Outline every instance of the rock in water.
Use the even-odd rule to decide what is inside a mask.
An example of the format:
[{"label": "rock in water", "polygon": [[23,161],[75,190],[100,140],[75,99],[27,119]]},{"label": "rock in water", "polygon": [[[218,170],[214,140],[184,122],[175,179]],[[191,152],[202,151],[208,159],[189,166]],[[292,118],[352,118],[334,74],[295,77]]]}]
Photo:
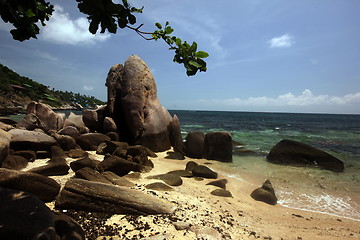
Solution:
[{"label": "rock in water", "polygon": [[134,214],[138,215],[161,214],[166,214],[174,212],[174,207],[169,203],[138,191],[124,187],[119,187],[107,184],[87,181],[88,180],[74,179],[68,181],[58,197],[55,204],[57,208],[64,209],[71,209],[102,212],[117,214]]},{"label": "rock in water", "polygon": [[337,158],[323,151],[303,143],[291,140],[282,140],[272,148],[267,157],[270,162],[275,163],[287,165],[314,166],[333,171],[338,172],[344,171],[344,163]]},{"label": "rock in water", "polygon": [[156,152],[164,151],[170,149],[170,141],[168,128],[172,120],[171,116],[166,109],[162,107],[157,96],[157,90],[154,78],[145,62],[135,55],[131,55],[126,61],[124,67],[120,64],[113,66],[110,70],[106,81],[108,89],[108,108],[110,116],[114,119],[121,137],[133,144],[138,144],[143,145]]},{"label": "rock in water", "polygon": [[220,131],[218,132],[210,132],[205,135],[204,143],[204,147],[206,159],[212,160],[216,160],[224,162],[232,162],[232,137],[230,133],[228,132]]},{"label": "rock in water", "polygon": [[275,192],[270,181],[268,180],[266,180],[263,184],[261,188],[258,188],[254,190],[251,194],[251,197],[256,200],[259,201],[261,201],[272,205],[276,205],[277,203],[277,198],[275,194]]}]

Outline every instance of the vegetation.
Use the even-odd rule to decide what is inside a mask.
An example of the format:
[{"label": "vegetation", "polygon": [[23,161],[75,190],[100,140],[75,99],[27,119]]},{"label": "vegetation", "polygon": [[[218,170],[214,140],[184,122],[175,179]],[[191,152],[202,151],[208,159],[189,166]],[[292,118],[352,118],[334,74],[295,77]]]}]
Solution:
[{"label": "vegetation", "polygon": [[0,92],[1,96],[5,96],[10,94],[27,99],[35,101],[40,101],[48,104],[53,107],[60,107],[66,104],[75,103],[82,105],[84,107],[94,107],[97,105],[102,105],[106,103],[92,96],[88,96],[66,91],[61,91],[53,89],[51,90],[46,86],[30,79],[30,78],[21,76],[15,72],[0,63]]},{"label": "vegetation", "polygon": [[[127,28],[133,30],[142,37],[147,40],[156,40],[163,39],[168,46],[170,50],[175,50],[175,55],[172,61],[184,65],[188,76],[196,75],[197,71],[207,71],[206,63],[203,59],[210,55],[203,51],[197,51],[197,43],[193,42],[191,45],[177,37],[171,35],[174,30],[167,21],[164,28],[160,23],[155,23],[157,30],[150,32],[141,31],[142,24],[135,27],[137,20],[135,14],[142,13],[144,7],[138,8],[130,6],[127,0],[121,0],[122,3],[115,3],[111,0],[77,0],[79,11],[87,15],[89,22],[89,31],[93,34],[97,33],[100,25],[100,33],[104,33],[107,31],[114,34],[117,32],[118,28],[122,29]],[[10,31],[15,40],[23,41],[32,38],[37,38],[36,36],[40,30],[37,24],[41,23],[44,27],[54,11],[54,6],[44,0],[0,0],[0,14],[3,20],[12,24],[16,28]]]}]

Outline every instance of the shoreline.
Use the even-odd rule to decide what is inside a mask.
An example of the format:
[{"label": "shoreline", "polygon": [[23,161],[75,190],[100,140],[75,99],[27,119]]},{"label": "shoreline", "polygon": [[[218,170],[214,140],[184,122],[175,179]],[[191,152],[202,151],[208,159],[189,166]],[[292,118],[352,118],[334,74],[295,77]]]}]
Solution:
[{"label": "shoreline", "polygon": [[[257,238],[264,239],[357,239],[360,235],[360,230],[358,226],[358,221],[324,214],[285,207],[278,204],[274,206],[253,200],[249,195],[255,188],[260,187],[263,181],[255,177],[252,182],[250,176],[245,176],[242,180],[223,175],[223,170],[218,162],[204,159],[192,159],[187,157],[183,160],[166,159],[169,151],[157,153],[158,158],[150,158],[155,166],[149,173],[141,173],[141,178],[137,180],[127,178],[136,184],[136,189],[158,197],[175,204],[178,208],[172,216],[153,215],[134,217],[123,215],[114,215],[106,221],[107,228],[120,235],[121,239],[131,239],[133,235],[148,237],[155,235],[162,235],[167,239],[196,239],[202,237],[206,239],[253,239]],[[166,173],[172,170],[183,170],[188,161],[193,161],[207,166],[219,173],[218,179],[226,178],[228,180],[227,189],[233,194],[232,198],[214,196],[209,193],[217,187],[205,184],[215,179],[205,179],[199,182],[193,178],[183,178],[183,184],[172,191],[166,191],[146,190],[144,185],[162,180],[145,179],[149,176]],[[184,222],[191,225],[187,230],[175,230],[174,221]],[[63,185],[66,179],[72,177],[71,173],[65,176],[52,177]],[[46,162],[46,160],[37,160],[24,170]],[[102,160],[103,156],[90,152],[92,158]],[[149,226],[149,229],[140,229],[136,222]],[[68,162],[76,160],[68,158]]]}]

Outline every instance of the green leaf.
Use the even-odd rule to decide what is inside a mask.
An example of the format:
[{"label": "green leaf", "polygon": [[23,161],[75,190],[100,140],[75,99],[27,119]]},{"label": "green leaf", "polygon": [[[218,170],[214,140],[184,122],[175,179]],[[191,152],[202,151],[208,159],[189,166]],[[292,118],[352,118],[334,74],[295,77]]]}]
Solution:
[{"label": "green leaf", "polygon": [[156,24],[155,22],[155,24],[158,29],[162,29],[162,25],[161,24],[157,22]]},{"label": "green leaf", "polygon": [[173,29],[169,26],[168,25],[165,29],[165,34],[170,34],[175,30]]},{"label": "green leaf", "polygon": [[197,68],[201,68],[202,66],[202,65],[192,60],[191,61],[190,59],[189,64]]},{"label": "green leaf", "polygon": [[206,58],[210,55],[206,52],[202,51],[199,51],[195,53],[195,57],[202,58]]}]

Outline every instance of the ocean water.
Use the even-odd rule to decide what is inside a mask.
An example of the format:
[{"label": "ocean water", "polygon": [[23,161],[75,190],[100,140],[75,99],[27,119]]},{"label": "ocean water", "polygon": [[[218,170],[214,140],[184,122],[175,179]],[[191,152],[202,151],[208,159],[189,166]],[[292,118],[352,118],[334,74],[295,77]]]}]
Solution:
[{"label": "ocean water", "polygon": [[[186,111],[174,110],[169,112],[177,115],[180,121],[183,138],[189,131],[200,131],[205,133],[212,131],[227,131],[231,133],[233,139],[241,144],[240,148],[245,148],[257,153],[249,156],[233,155],[233,163],[219,163],[224,170],[223,174],[246,181],[246,176],[251,176],[252,183],[260,186],[265,179],[270,179],[274,188],[280,204],[286,207],[324,213],[342,217],[360,220],[360,115],[310,114],[280,113],[225,112],[217,111]],[[327,152],[342,160],[345,165],[345,172],[339,173],[313,168],[286,166],[270,163],[266,160],[266,156],[273,146],[284,138],[302,142],[318,148]]]}]

